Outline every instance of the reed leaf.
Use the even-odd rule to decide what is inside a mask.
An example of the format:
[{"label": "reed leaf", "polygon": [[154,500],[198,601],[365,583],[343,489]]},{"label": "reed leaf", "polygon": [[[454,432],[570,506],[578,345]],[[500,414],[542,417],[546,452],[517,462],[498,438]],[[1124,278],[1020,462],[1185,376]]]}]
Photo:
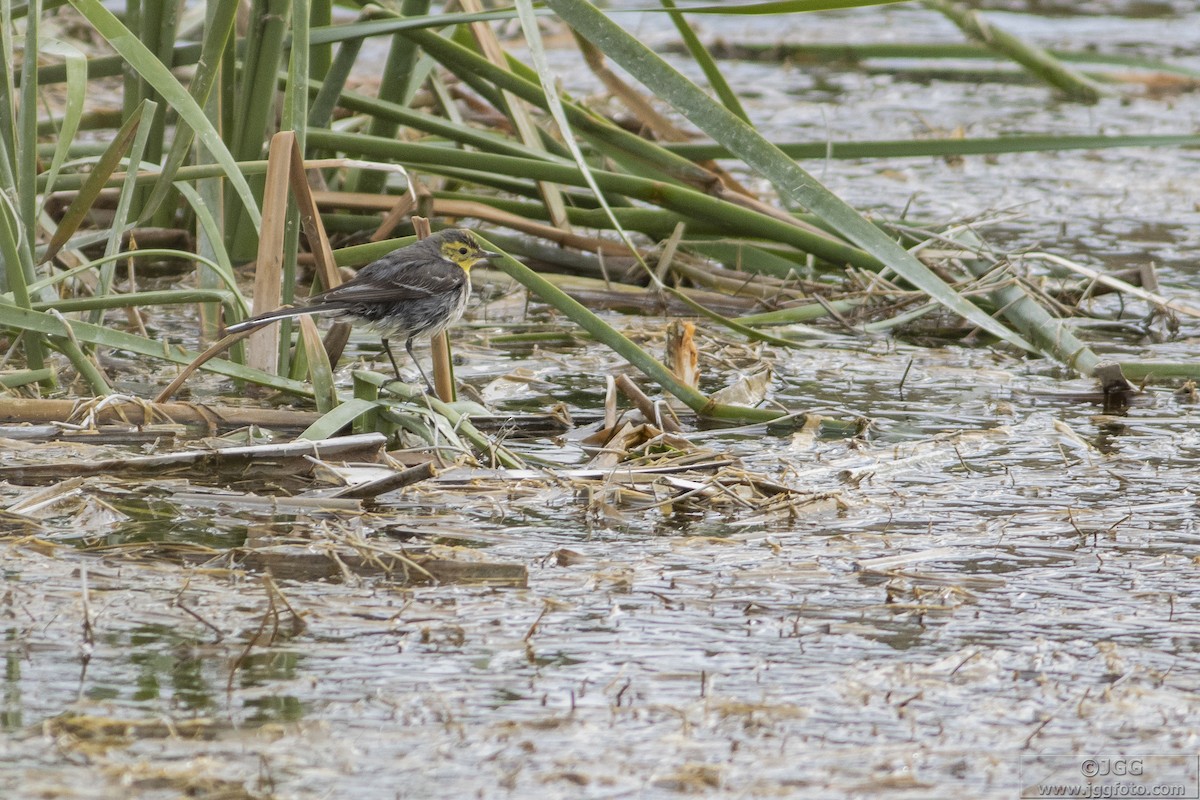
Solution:
[{"label": "reed leaf", "polygon": [[[406,104],[417,84],[414,80],[419,52],[412,40],[396,32],[392,34],[392,40],[383,74],[389,78],[380,84],[378,97],[380,101],[402,105]],[[386,176],[379,172],[360,170],[350,176],[348,188],[354,191],[379,193],[383,191]],[[396,121],[383,117],[373,117],[368,128],[369,134],[393,139],[399,127]],[[403,0],[399,12],[406,18],[418,19],[428,15],[432,0]]]},{"label": "reed leaf", "polygon": [[[309,100],[307,85],[309,70],[309,23],[310,9],[309,0],[292,0],[292,46],[289,51],[288,68],[289,80],[285,88],[281,125],[284,130],[290,130],[294,136],[294,148],[303,153],[305,149]],[[300,224],[298,212],[294,203],[288,203],[285,212],[281,298],[283,304],[290,304],[295,300],[297,255],[299,248]],[[326,410],[321,404],[336,403],[328,361],[322,347],[320,355],[313,354],[309,362],[319,409]],[[302,337],[307,341],[310,332],[302,324]],[[287,354],[283,352],[282,370],[287,370]],[[283,325],[280,330],[287,331],[291,326]],[[317,334],[314,326],[312,333]]]},{"label": "reed leaf", "polygon": [[[222,56],[230,41],[230,36],[236,16],[238,0],[220,0],[209,3],[204,39],[196,61],[197,67],[189,83],[188,92],[199,108],[205,107],[220,73]],[[194,139],[194,132],[186,120],[182,119],[176,123],[173,141],[162,170],[162,181],[155,185],[147,201],[142,214],[143,219],[155,213],[169,194],[174,181],[174,176],[186,160]]]},{"label": "reed leaf", "polygon": [[[37,212],[38,193],[36,187],[38,164],[36,157],[37,131],[37,82],[38,58],[30,56],[39,52],[39,35],[41,11],[41,0],[30,0],[26,18],[23,69],[21,77],[19,114],[16,128],[18,136],[14,149],[16,157],[16,223],[22,230],[22,239],[31,247],[34,242],[38,241]],[[33,281],[34,277],[27,260],[25,282]]]},{"label": "reed leaf", "polygon": [[633,36],[618,26],[589,4],[568,3],[563,0],[546,0],[549,7],[654,92],[750,167],[766,177],[786,192],[785,198],[806,207],[825,220],[849,240],[957,314],[993,334],[1025,350],[1037,350],[1020,336],[982,311],[956,292],[923,264],[862,216],[734,114],[713,100]]},{"label": "reed leaf", "polygon": [[[332,45],[310,45],[308,77],[318,80],[323,80],[332,64]],[[326,27],[332,24],[332,0],[311,0],[311,6],[305,26],[309,30],[316,27]]]},{"label": "reed leaf", "polygon": [[69,325],[63,337],[49,337],[49,342],[67,357],[75,368],[79,376],[87,384],[93,396],[106,396],[112,394],[112,390],[107,380],[99,368],[88,356],[75,338]]},{"label": "reed leaf", "polygon": [[[146,142],[151,132],[151,126],[139,124],[129,148],[128,167],[106,243],[105,254],[112,255],[119,251],[127,226],[136,186],[136,175],[138,171],[135,166],[144,167],[143,157],[146,151]],[[139,117],[153,119],[157,110],[157,102],[145,100]]]},{"label": "reed leaf", "polygon": [[684,17],[673,0],[660,0],[680,35],[686,48],[703,72],[710,85],[727,109],[749,124],[750,119],[736,94],[725,79],[718,65]]},{"label": "reed leaf", "polygon": [[1175,362],[1138,360],[1140,361],[1122,361],[1118,362],[1124,376],[1130,380],[1141,382],[1160,381],[1172,379],[1200,381],[1200,362]]},{"label": "reed leaf", "polygon": [[321,335],[312,316],[299,317],[300,334],[304,345],[303,350],[304,367],[309,377],[318,411],[326,413],[337,407],[339,402],[332,367],[322,342]]},{"label": "reed leaf", "polygon": [[[790,223],[706,194],[693,188],[622,173],[593,169],[591,173],[601,190],[656,204],[684,217],[690,228],[693,221],[715,226],[734,235],[763,238],[790,244],[834,264],[849,264],[872,270],[880,269],[882,262],[871,254],[826,235],[819,235]],[[391,159],[433,174],[445,174],[447,165],[461,164],[485,172],[527,177],[583,187],[586,183],[576,167],[532,159],[457,150],[314,129],[309,131],[310,145],[379,160]]]},{"label": "reed leaf", "polygon": [[866,301],[862,299],[843,299],[789,307],[767,312],[741,316],[733,320],[745,326],[756,327],[794,325],[829,316],[831,312],[848,313],[863,305]]},{"label": "reed leaf", "polygon": [[[563,102],[562,107],[573,130],[585,137],[599,150],[638,174],[659,176],[667,180],[704,188],[712,188],[720,183],[715,175],[690,161],[677,156],[635,134],[623,129],[576,103]],[[488,87],[509,92],[549,113],[549,104],[536,75],[527,76],[510,63],[512,70],[502,69],[475,52],[430,31],[419,29],[407,29],[405,35],[411,37],[432,57],[478,90],[487,91]]]},{"label": "reed leaf", "polygon": [[[128,228],[127,223],[136,192],[135,171],[132,166],[141,164],[153,126],[143,124],[139,124],[130,147],[130,153],[127,161],[130,166],[120,193],[105,248],[105,255],[115,256],[120,250],[124,234]],[[116,272],[116,261],[105,264],[100,271],[99,294],[106,295],[111,291]],[[142,102],[143,112],[140,118],[152,120],[156,118],[157,102],[147,99]],[[100,315],[97,311],[89,321],[99,323]]]},{"label": "reed leaf", "polygon": [[[596,180],[576,141],[566,115],[563,103],[556,86],[557,76],[550,68],[533,11],[531,0],[516,0],[516,6],[532,59],[544,93],[546,105],[586,184],[605,212],[609,221],[653,283],[659,283],[657,276],[646,266],[625,230],[615,216]],[[552,222],[558,227],[565,225],[565,208],[561,204],[561,197],[556,191],[554,196],[559,200],[557,209],[548,205]],[[542,182],[548,186],[553,182]]]},{"label": "reed leaf", "polygon": [[[252,22],[247,36],[239,82],[232,100],[236,113],[230,124],[232,153],[240,160],[259,159],[275,122],[277,91],[275,79],[281,65],[290,10],[289,0],[253,0],[250,13]],[[256,250],[257,234],[261,232],[261,221],[244,214],[234,216],[227,246],[235,257],[249,259]],[[262,180],[255,177],[248,183],[257,190],[262,190]]]},{"label": "reed leaf", "polygon": [[[901,42],[839,43],[741,42],[736,44],[724,43],[718,51],[728,58],[785,62],[820,63],[854,63],[872,59],[885,59],[892,61],[901,59],[930,60],[984,60],[1010,62],[1005,55],[984,45],[973,43],[923,43]],[[1190,77],[1200,77],[1200,70],[1140,56],[1090,50],[1080,51],[1049,49],[1048,53],[1054,58],[1067,63],[1110,67],[1117,66]],[[890,72],[903,71],[906,66],[894,64],[889,67]]]},{"label": "reed leaf", "polygon": [[994,303],[1002,315],[1014,325],[1025,337],[1042,351],[1066,366],[1085,375],[1092,375],[1100,360],[1089,346],[1076,337],[1060,318],[1053,316],[1022,287],[1019,281],[1009,280],[1012,276],[1004,271],[994,275],[996,265],[986,261],[975,259],[968,259],[963,262],[973,274],[982,279],[994,276],[999,283],[990,293]]},{"label": "reed leaf", "polygon": [[[19,80],[15,57],[14,36],[16,29],[11,2],[0,2],[0,145],[7,147],[7,152],[4,156],[3,171],[12,175],[16,167],[12,157],[17,141],[17,132],[14,126],[15,122],[16,109],[13,105]],[[61,70],[64,76],[58,80],[65,80],[65,66]],[[5,182],[9,184],[16,182],[13,179]],[[37,73],[40,80],[41,71]]]},{"label": "reed leaf", "polygon": [[310,104],[308,126],[313,127],[329,127],[336,107],[340,104],[345,107],[343,100],[347,92],[345,85],[353,69],[362,45],[362,39],[352,39],[341,43],[336,53],[321,79],[310,78],[308,82],[309,88],[314,94]]},{"label": "reed leaf", "polygon": [[381,407],[385,407],[388,403],[372,400],[353,397],[343,401],[325,413],[296,438],[306,440],[321,440],[332,438],[340,431],[356,422],[365,416],[374,413]]},{"label": "reed leaf", "polygon": [[43,191],[48,194],[53,191],[55,180],[64,162],[68,156],[70,144],[75,140],[81,122],[87,90],[87,78],[88,70],[87,59],[78,49],[65,42],[54,40],[47,40],[42,43],[41,50],[46,53],[61,56],[64,60],[66,92],[66,100],[61,127],[56,131],[52,160],[46,175]]},{"label": "reed leaf", "polygon": [[[30,308],[30,292],[28,287],[34,280],[33,254],[36,240],[31,238],[20,217],[21,199],[20,179],[14,168],[13,153],[19,151],[19,140],[23,127],[19,124],[5,125],[5,132],[15,138],[0,137],[0,262],[3,266],[4,286],[18,305],[25,309]],[[33,370],[42,370],[45,365],[42,336],[35,332],[22,337],[27,366]],[[35,116],[33,107],[25,107],[21,117]],[[6,112],[14,111],[11,107],[5,107]]]},{"label": "reed leaf", "polygon": [[43,368],[38,370],[22,370],[17,372],[0,374],[0,386],[9,389],[16,388],[33,383],[52,383],[56,377],[53,370],[49,368]]},{"label": "reed leaf", "polygon": [[232,296],[229,292],[199,289],[177,289],[111,294],[99,296],[68,298],[33,303],[33,309],[41,311],[52,309],[61,313],[151,306],[189,304],[206,302],[231,303]]},{"label": "reed leaf", "polygon": [[[238,321],[248,315],[250,307],[249,303],[238,289],[231,259],[225,246],[216,219],[210,212],[208,204],[203,201],[198,190],[184,182],[177,182],[176,185],[193,210],[203,235],[201,240],[212,250],[212,258],[205,257],[202,251],[195,255],[198,264],[206,264],[211,268],[211,272],[204,273],[205,276],[212,275],[229,288],[233,298],[233,303],[239,313],[232,321]],[[210,281],[202,279],[199,285],[206,287],[210,285]]]},{"label": "reed leaf", "polygon": [[373,9],[382,17],[371,20],[313,29],[308,40],[314,45],[326,44],[430,28],[445,28],[477,22],[512,19],[515,15],[513,9],[470,13],[453,13],[424,15],[419,17],[411,17],[387,9]]},{"label": "reed leaf", "polygon": [[175,258],[194,261],[210,268],[225,284],[231,295],[236,297],[238,292],[236,279],[231,270],[227,270],[218,263],[187,251],[164,248],[147,248],[137,250],[106,255],[72,269],[54,274],[29,285],[30,290],[38,292],[47,287],[66,280],[78,274],[122,259],[137,258]]},{"label": "reed leaf", "polygon": [[[777,143],[779,150],[792,158],[803,159],[846,159],[935,157],[1057,151],[1066,150],[1135,147],[1200,147],[1200,135],[1189,133],[1171,134],[1087,135],[1015,135],[996,137],[945,138],[914,140],[879,140]],[[731,153],[724,146],[714,143],[665,143],[664,147],[679,155],[696,160],[731,158]]]},{"label": "reed leaf", "polygon": [[[338,104],[346,110],[388,120],[434,137],[439,137],[459,144],[472,146],[493,153],[543,159],[565,164],[572,163],[570,159],[530,147],[505,136],[480,128],[418,111],[401,105],[348,90],[341,93]],[[310,91],[324,91],[324,87],[313,80],[309,82]],[[312,127],[328,127],[323,124]]]},{"label": "reed leaf", "polygon": [[941,13],[953,22],[966,34],[983,44],[996,50],[1022,66],[1039,79],[1060,90],[1072,99],[1088,102],[1096,102],[1107,90],[1100,85],[1056,59],[1046,51],[1011,34],[1003,29],[993,25],[972,9],[951,0],[922,0],[924,5]]},{"label": "reed leaf", "polygon": [[[713,5],[687,6],[679,9],[687,13],[731,15],[769,15],[788,14],[896,4],[908,0],[772,0],[768,2],[755,2],[733,5]],[[661,9],[648,8],[640,10],[657,11]]]},{"label": "reed leaf", "polygon": [[97,198],[112,176],[132,142],[148,108],[154,105],[150,100],[139,105],[113,137],[105,152],[83,179],[83,184],[65,212],[41,258],[41,264],[50,261],[75,233],[86,218]]},{"label": "reed leaf", "polygon": [[[198,354],[189,352],[160,339],[151,339],[111,328],[74,320],[69,321],[53,314],[0,303],[0,327],[58,337],[74,336],[78,341],[129,352],[155,359],[185,365],[191,363]],[[299,396],[312,396],[307,384],[272,375],[224,360],[213,359],[205,367],[214,372]]]},{"label": "reed leaf", "polygon": [[227,178],[257,230],[260,223],[259,209],[250,188],[232,155],[202,109],[162,62],[110,11],[98,0],[70,0],[71,4],[128,63],[130,67],[154,86],[164,99],[194,131],[222,168],[222,174]]}]

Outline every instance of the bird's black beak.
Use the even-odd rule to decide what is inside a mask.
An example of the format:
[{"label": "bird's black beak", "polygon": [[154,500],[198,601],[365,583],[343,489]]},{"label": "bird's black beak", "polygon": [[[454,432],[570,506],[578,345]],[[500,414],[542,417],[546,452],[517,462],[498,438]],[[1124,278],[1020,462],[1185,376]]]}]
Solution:
[{"label": "bird's black beak", "polygon": [[487,260],[489,261],[498,258],[502,257],[506,254],[499,252],[486,250],[482,250],[482,256],[483,260]]}]

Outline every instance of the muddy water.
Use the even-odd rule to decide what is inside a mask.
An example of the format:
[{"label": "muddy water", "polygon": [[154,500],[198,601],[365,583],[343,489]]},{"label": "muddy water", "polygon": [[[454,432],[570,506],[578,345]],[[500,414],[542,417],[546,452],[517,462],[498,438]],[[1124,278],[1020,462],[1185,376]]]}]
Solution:
[{"label": "muddy water", "polygon": [[[789,408],[873,423],[861,440],[766,428],[693,432],[693,440],[799,491],[828,494],[837,505],[762,513],[687,507],[648,511],[594,501],[561,486],[395,494],[385,514],[357,518],[143,507],[138,518],[111,483],[4,556],[4,797],[610,797],[1006,797],[1053,771],[1031,759],[1052,756],[1156,757],[1145,777],[1195,788],[1195,767],[1164,757],[1196,755],[1200,730],[1200,624],[1196,402],[1167,385],[1149,387],[1121,414],[1081,398],[1094,388],[1049,363],[970,347],[923,348],[883,338],[838,335],[788,352],[744,347],[704,365],[711,389],[766,361],[777,371],[772,398]],[[1099,267],[1157,263],[1165,292],[1196,302],[1194,258],[1200,247],[1200,154],[1174,149],[1070,153],[808,165],[832,187],[863,208],[930,219],[1004,214],[986,233],[999,248],[1045,248]],[[748,109],[778,139],[898,137],[964,126],[970,133],[1192,131],[1200,122],[1200,95],[1065,105],[1036,85],[920,80],[841,70],[731,64],[734,87],[756,87]],[[211,564],[181,568],[179,550],[282,537],[311,544],[398,527],[423,532],[417,539],[528,567],[528,588],[405,587],[377,579],[277,581]],[[996,13],[995,20],[1050,46],[1094,45],[1200,66],[1200,16],[1189,3],[1108,3],[1071,15],[1070,4],[1040,4],[1046,14]],[[528,369],[538,380],[494,395],[500,409],[537,407],[548,393],[593,408],[604,391],[595,379],[617,363],[591,347],[506,351],[486,345],[488,328],[462,328],[463,378],[482,388],[512,369]],[[815,41],[953,38],[948,26],[913,8],[803,18],[789,36]],[[1182,318],[1177,336],[1110,339],[1124,357],[1194,359],[1198,324]],[[778,18],[719,24],[729,40],[781,37]],[[533,446],[565,466],[587,460],[576,435]],[[172,552],[122,549],[146,534],[167,542]],[[666,34],[658,20],[630,20],[647,39]],[[74,551],[82,532],[94,552]]]}]

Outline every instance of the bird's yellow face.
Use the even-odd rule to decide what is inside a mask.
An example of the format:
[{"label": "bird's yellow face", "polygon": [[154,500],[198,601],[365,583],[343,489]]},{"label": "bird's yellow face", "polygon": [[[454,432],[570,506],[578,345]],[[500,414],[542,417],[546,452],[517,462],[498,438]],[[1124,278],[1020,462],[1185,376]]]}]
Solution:
[{"label": "bird's yellow face", "polygon": [[461,267],[464,271],[468,271],[479,262],[487,260],[500,254],[482,249],[474,238],[467,231],[458,231],[441,243],[440,250],[442,257]]}]

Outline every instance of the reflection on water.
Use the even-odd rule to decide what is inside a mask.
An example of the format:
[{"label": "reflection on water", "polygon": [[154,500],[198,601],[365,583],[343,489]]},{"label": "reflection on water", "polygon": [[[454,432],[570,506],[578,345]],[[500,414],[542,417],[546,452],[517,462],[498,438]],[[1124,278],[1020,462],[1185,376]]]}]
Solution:
[{"label": "reflection on water", "polygon": [[[245,724],[261,724],[268,721],[295,721],[303,716],[304,704],[294,697],[258,692],[244,700],[230,703],[229,685],[232,678],[235,691],[281,686],[297,677],[304,658],[299,653],[276,650],[246,653],[246,643],[221,648],[178,625],[152,624],[103,634],[90,647],[79,641],[65,652],[45,643],[23,652],[11,647],[6,656],[3,722],[6,731],[21,730],[30,706],[37,713],[74,707],[139,714],[154,708],[179,720],[210,715],[238,718]],[[8,629],[8,642],[27,641],[29,632]],[[103,629],[102,617],[97,617],[92,625]]]},{"label": "reflection on water", "polygon": [[78,543],[85,548],[110,547],[131,544],[158,543],[169,544],[176,543],[189,544],[222,549],[241,546],[245,543],[247,532],[244,519],[225,518],[209,518],[188,520],[130,520],[116,527],[101,539],[95,539],[82,534]]},{"label": "reflection on water", "polygon": [[304,718],[306,710],[304,705],[297,697],[281,695],[260,697],[247,700],[245,706],[248,712],[245,721],[246,725],[262,725],[271,723],[294,722]]}]

